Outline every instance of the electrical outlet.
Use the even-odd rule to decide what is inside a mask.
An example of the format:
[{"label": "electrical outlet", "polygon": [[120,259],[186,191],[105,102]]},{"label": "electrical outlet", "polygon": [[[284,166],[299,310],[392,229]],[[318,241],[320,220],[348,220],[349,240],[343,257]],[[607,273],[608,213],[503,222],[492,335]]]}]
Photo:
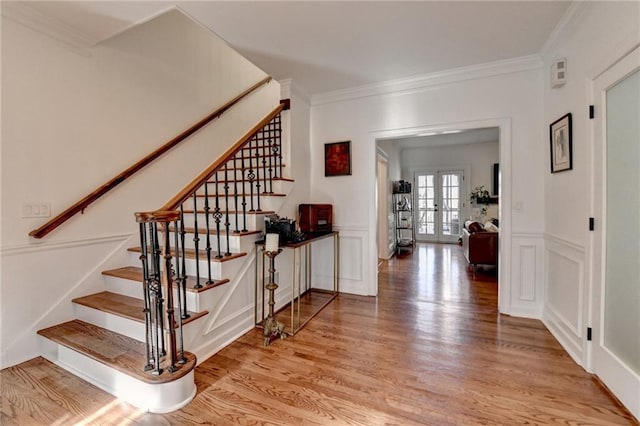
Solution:
[{"label": "electrical outlet", "polygon": [[51,216],[51,210],[49,202],[38,202],[30,203],[25,202],[22,206],[22,218],[47,218]]}]

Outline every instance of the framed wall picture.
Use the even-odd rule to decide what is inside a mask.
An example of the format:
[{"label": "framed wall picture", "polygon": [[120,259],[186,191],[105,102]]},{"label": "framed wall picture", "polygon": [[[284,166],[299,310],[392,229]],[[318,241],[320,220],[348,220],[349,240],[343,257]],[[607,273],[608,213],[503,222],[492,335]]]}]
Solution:
[{"label": "framed wall picture", "polygon": [[332,176],[351,175],[351,158],[350,141],[346,141],[342,142],[330,143],[325,144],[325,177]]},{"label": "framed wall picture", "polygon": [[572,169],[572,117],[570,112],[552,123],[550,126],[550,145],[551,173],[555,173]]}]

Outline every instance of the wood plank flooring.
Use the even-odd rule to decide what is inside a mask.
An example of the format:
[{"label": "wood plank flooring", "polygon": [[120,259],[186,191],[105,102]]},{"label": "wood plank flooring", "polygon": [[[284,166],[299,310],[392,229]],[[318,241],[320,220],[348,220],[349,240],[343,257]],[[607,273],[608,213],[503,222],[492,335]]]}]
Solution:
[{"label": "wood plank flooring", "polygon": [[498,315],[496,277],[491,271],[468,272],[458,245],[420,245],[410,254],[381,264],[380,287],[378,298],[341,295],[293,337],[276,341],[264,349],[260,330],[253,330],[196,368],[198,393],[193,402],[181,410],[165,415],[142,413],[42,359],[36,359],[2,371],[2,403],[0,425],[82,424],[119,425],[271,424],[284,425],[515,425],[519,424],[604,425],[629,425],[638,424],[595,380],[574,362],[539,321]]}]

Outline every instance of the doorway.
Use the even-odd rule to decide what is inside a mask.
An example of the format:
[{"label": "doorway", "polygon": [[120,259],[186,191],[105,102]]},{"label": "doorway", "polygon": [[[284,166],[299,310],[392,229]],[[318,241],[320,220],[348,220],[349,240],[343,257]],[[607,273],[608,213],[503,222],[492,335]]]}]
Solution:
[{"label": "doorway", "polygon": [[[498,134],[500,174],[499,203],[497,210],[500,219],[498,277],[498,308],[501,313],[511,314],[511,288],[509,284],[511,273],[511,220],[512,212],[511,208],[502,208],[502,206],[511,206],[512,201],[511,192],[511,118],[492,119],[465,121],[436,125],[431,125],[409,128],[390,129],[371,132],[372,142],[367,148],[367,155],[370,160],[369,164],[370,186],[372,198],[376,198],[376,153],[379,142],[385,145],[385,151],[389,156],[389,176],[401,178],[412,175],[409,170],[403,170],[397,160],[398,153],[387,149],[390,145],[394,146],[397,139],[412,139],[415,143],[417,135],[432,135],[456,132],[462,133],[476,129],[486,129],[493,128]],[[378,265],[377,249],[378,237],[376,232],[369,235],[370,244],[376,247],[375,255],[367,257],[367,268],[371,277],[377,277]],[[378,229],[378,210],[377,206],[369,211],[369,229]],[[370,281],[369,293],[373,295],[378,294],[378,281],[375,279]],[[463,218],[469,213],[465,212]],[[395,166],[398,170],[392,169]]]},{"label": "doorway", "polygon": [[415,217],[417,240],[422,241],[452,243],[457,242],[461,232],[461,224],[463,216],[464,196],[466,192],[464,185],[464,170],[434,170],[432,171],[415,171],[414,178],[416,205],[416,219]]}]

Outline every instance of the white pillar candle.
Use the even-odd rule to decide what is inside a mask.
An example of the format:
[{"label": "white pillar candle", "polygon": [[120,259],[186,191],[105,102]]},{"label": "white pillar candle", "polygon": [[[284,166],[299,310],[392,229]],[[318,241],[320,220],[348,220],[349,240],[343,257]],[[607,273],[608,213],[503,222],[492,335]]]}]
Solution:
[{"label": "white pillar candle", "polygon": [[266,237],[265,250],[269,252],[275,252],[278,250],[279,246],[279,234],[274,233],[273,233],[266,234]]}]

